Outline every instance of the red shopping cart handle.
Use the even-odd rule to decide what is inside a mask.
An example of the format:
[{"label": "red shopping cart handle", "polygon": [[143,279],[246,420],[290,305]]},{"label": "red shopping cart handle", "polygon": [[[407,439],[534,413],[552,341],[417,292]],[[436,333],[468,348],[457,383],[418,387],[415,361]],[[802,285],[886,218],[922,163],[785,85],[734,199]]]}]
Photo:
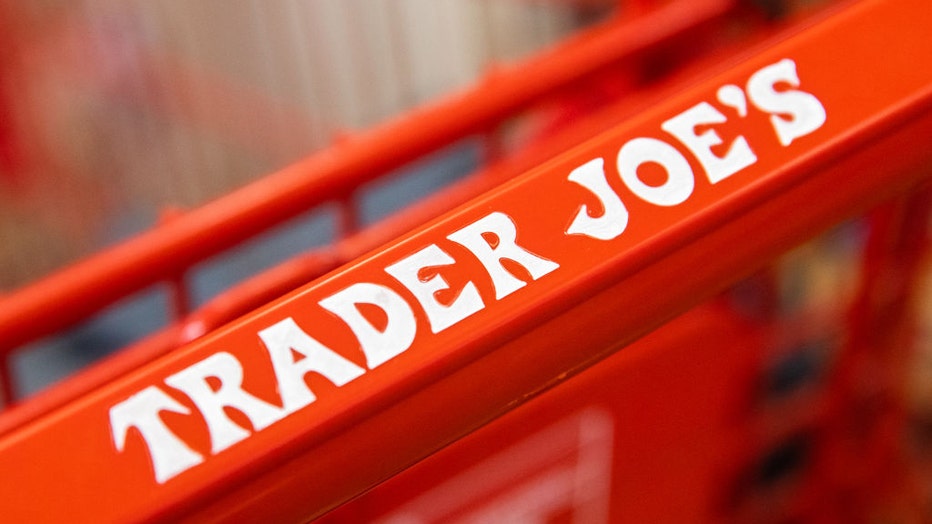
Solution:
[{"label": "red shopping cart handle", "polygon": [[857,3],[812,27],[750,56],[741,64],[601,134],[382,249],[280,299],[220,331],[157,360],[9,434],[0,439],[0,494],[4,516],[12,521],[61,520],[125,521],[142,519],[306,520],[335,506],[606,355],[802,239],[884,197],[909,189],[926,178],[932,129],[932,70],[915,65],[932,62],[926,31],[932,21],[926,0],[872,0]]}]

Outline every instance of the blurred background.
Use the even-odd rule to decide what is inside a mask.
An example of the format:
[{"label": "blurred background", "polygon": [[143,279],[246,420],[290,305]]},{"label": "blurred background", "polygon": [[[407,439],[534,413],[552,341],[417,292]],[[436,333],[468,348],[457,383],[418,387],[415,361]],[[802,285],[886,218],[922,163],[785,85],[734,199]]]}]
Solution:
[{"label": "blurred background", "polygon": [[262,2],[246,0],[166,1],[39,0],[0,2],[0,48],[0,229],[5,240],[0,247],[0,289],[12,289],[120,237],[152,224],[163,208],[195,206],[331,144],[338,135],[369,126],[431,97],[467,85],[496,62],[514,60],[608,14],[612,3],[508,0],[339,0]]},{"label": "blurred background", "polygon": [[[152,227],[167,217],[204,203],[431,98],[464,87],[499,64],[515,61],[581,28],[610,16],[616,3],[509,0],[284,0],[131,1],[101,0],[0,1],[0,292],[10,291],[92,253]],[[156,287],[66,334],[32,346],[14,357],[19,394],[29,394],[56,379],[168,323],[165,290]],[[318,211],[251,244],[204,265],[189,276],[191,301],[199,304],[246,277],[298,253],[333,240],[333,214]],[[362,196],[361,220],[370,222],[478,167],[481,146],[468,139],[410,169],[393,184],[377,186]]]}]

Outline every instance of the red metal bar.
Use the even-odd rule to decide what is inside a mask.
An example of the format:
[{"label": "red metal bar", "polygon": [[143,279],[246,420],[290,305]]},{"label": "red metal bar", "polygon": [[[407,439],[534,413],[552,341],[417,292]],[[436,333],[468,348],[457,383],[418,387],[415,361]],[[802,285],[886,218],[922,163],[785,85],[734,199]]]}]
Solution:
[{"label": "red metal bar", "polygon": [[346,238],[354,234],[359,228],[359,219],[355,195],[351,194],[346,196],[339,201],[337,232],[336,237],[340,239]]},{"label": "red metal bar", "polygon": [[170,317],[175,321],[179,321],[185,318],[191,312],[189,293],[185,275],[180,275],[173,278],[170,278],[168,282],[170,294],[170,300],[171,306]]},{"label": "red metal bar", "polygon": [[[28,521],[37,517],[77,520],[307,520],[339,504],[610,353],[795,244],[843,218],[927,180],[932,154],[926,147],[932,134],[932,71],[914,64],[932,62],[926,30],[932,23],[926,0],[867,0],[742,62],[720,75],[693,86],[386,247],[280,299],[221,330],[169,354],[0,438],[0,493],[7,518]],[[217,359],[243,367],[243,391],[275,413],[283,408],[281,377],[271,369],[269,348],[258,334],[292,322],[363,373],[341,385],[314,373],[305,382],[317,399],[261,428],[244,413],[222,416],[244,437],[232,445],[214,451],[203,413],[178,381]],[[402,352],[378,364],[369,364],[353,331],[319,304],[363,282],[381,286],[407,303],[417,330]],[[656,142],[675,143],[663,126],[706,103],[727,118],[711,127],[727,145],[745,137],[756,159],[718,182],[683,145],[658,146]],[[159,391],[168,406],[154,415],[201,460],[172,465],[171,475],[156,480],[149,448],[136,430],[112,427],[114,409],[145,392]],[[503,270],[523,284],[502,296],[492,270],[461,235],[492,217],[501,226],[503,216],[515,226],[515,244],[558,265],[541,272],[507,264]],[[613,166],[627,146],[646,143],[684,159],[658,185],[675,191],[658,195]],[[472,283],[483,307],[439,330],[412,287],[441,278],[455,292],[433,296],[447,306],[466,294]],[[824,121],[812,109],[791,119],[755,94],[759,79],[791,65],[798,75],[773,92],[792,91],[824,108]],[[622,199],[628,213],[621,233],[617,214],[567,177],[600,157],[605,161],[608,189]],[[405,280],[387,271],[433,247],[453,258]],[[567,234],[569,224],[609,216],[610,224],[587,235]],[[742,115],[725,86],[742,86],[756,106]],[[777,131],[782,122],[804,122],[806,132],[790,137]],[[510,245],[507,229],[498,228],[487,245]],[[205,375],[199,385],[215,388]]]},{"label": "red metal bar", "polygon": [[687,31],[728,14],[734,4],[733,0],[678,0],[631,20],[624,20],[596,29],[529,60],[514,69],[501,70],[472,89],[354,137],[337,148],[321,152],[153,230],[11,294],[0,301],[0,351],[8,351],[29,340],[58,331],[122,297],[185,270],[192,265],[305,211],[317,204],[341,197],[360,185],[423,154],[469,134],[487,129],[500,119],[588,75],[630,59]]},{"label": "red metal bar", "polygon": [[0,409],[7,409],[12,406],[16,399],[14,379],[9,366],[9,356],[0,357]]},{"label": "red metal bar", "polygon": [[[177,322],[186,317],[191,312],[191,303],[189,290],[187,285],[185,273],[183,271],[173,275],[168,275],[166,279],[168,287],[169,297],[169,305],[170,309],[168,317]],[[183,210],[175,208],[165,208],[161,213],[159,220],[160,224],[166,224],[183,217]]]}]

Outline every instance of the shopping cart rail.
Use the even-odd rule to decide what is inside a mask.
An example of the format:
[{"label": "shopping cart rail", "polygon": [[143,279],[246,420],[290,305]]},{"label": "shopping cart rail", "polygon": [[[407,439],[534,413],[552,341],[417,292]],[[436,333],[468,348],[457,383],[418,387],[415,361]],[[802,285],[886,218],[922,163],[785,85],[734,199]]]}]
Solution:
[{"label": "shopping cart rail", "polygon": [[814,234],[877,203],[928,183],[932,152],[932,71],[914,65],[932,62],[926,27],[932,27],[932,15],[925,0],[857,2],[753,55],[719,75],[692,86],[437,219],[222,328],[142,366],[8,433],[0,439],[0,498],[11,521],[37,517],[82,520],[300,520],[318,516],[535,395],[563,381]]}]

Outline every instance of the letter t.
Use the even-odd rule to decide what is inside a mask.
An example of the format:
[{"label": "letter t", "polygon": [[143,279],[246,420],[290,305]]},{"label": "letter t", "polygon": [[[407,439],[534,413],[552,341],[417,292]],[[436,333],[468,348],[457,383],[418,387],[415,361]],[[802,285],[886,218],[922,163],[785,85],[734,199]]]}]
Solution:
[{"label": "letter t", "polygon": [[150,386],[111,408],[109,413],[112,434],[117,450],[123,452],[125,445],[126,436],[130,427],[137,428],[148,447],[154,470],[155,480],[160,484],[203,461],[203,456],[195,452],[166,426],[159,415],[160,411],[169,411],[184,414],[190,414],[190,410],[172,398],[155,386]]}]

